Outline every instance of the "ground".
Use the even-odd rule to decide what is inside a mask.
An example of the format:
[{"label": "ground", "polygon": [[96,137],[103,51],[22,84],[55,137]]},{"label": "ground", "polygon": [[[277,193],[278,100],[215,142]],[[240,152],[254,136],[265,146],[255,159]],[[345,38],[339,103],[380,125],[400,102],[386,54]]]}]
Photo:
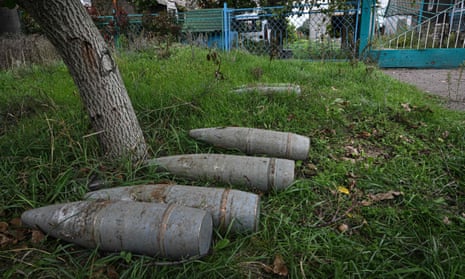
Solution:
[{"label": "ground", "polygon": [[409,83],[426,92],[431,94],[440,96],[446,100],[446,104],[448,108],[456,110],[465,110],[465,68],[459,68],[457,69],[383,69],[382,71],[392,77],[404,82]]}]

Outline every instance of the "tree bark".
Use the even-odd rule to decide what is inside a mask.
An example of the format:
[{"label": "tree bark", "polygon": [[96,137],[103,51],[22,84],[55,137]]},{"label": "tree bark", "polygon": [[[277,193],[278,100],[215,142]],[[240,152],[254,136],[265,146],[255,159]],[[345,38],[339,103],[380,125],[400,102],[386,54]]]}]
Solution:
[{"label": "tree bark", "polygon": [[31,15],[42,28],[48,38],[60,53],[72,76],[79,90],[81,98],[87,110],[93,128],[97,136],[104,153],[108,158],[113,159],[129,157],[134,161],[143,160],[147,153],[147,147],[142,132],[115,61],[110,50],[92,20],[79,0],[18,0],[17,3]]}]

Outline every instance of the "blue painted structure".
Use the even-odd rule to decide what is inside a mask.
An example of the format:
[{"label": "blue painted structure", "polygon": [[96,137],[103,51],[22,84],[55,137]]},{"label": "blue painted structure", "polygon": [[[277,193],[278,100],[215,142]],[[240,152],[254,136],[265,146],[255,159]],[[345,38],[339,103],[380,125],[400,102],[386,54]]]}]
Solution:
[{"label": "blue painted structure", "polygon": [[370,50],[370,57],[378,63],[379,67],[384,68],[435,68],[439,69],[456,68],[464,65],[465,59],[465,48],[454,48],[452,49],[421,49],[417,50],[413,49],[397,50]]},{"label": "blue painted structure", "polygon": [[[406,49],[385,49],[372,46],[374,35],[374,28],[375,16],[373,12],[376,5],[376,0],[362,0],[362,30],[360,41],[360,47],[359,52],[361,56],[369,58],[377,63],[379,67],[384,68],[443,68],[456,68],[464,65],[465,61],[465,48],[436,48],[432,47],[428,48]],[[423,7],[421,5],[419,12],[422,16]]]}]

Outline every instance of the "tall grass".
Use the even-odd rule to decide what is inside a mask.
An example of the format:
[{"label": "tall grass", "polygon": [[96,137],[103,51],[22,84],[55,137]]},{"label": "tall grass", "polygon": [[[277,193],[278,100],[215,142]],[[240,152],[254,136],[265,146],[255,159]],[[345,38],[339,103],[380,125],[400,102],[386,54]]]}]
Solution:
[{"label": "tall grass", "polygon": [[[11,224],[1,235],[17,241],[5,241],[0,251],[0,270],[5,278],[27,277],[102,278],[277,278],[274,260],[281,256],[290,278],[459,278],[465,274],[464,255],[465,196],[464,181],[465,146],[464,113],[444,110],[440,100],[394,80],[362,64],[338,63],[313,63],[272,60],[239,52],[219,53],[221,80],[215,73],[219,66],[206,58],[209,49],[174,48],[168,59],[158,59],[155,51],[119,54],[119,66],[153,156],[206,152],[234,152],[211,147],[187,137],[189,129],[218,126],[243,126],[295,132],[312,138],[308,160],[296,162],[296,182],[286,190],[262,195],[259,232],[247,235],[215,234],[210,255],[203,258],[169,266],[162,260],[126,253],[107,253],[86,249],[48,237],[37,242],[28,230],[16,227],[13,222],[24,210],[44,205],[81,199],[89,184],[99,177],[109,186],[130,185],[175,179],[146,167],[135,169],[124,162],[107,162],[99,160],[99,149],[76,89],[65,67],[61,64],[43,67],[24,68],[0,73],[1,100],[0,107],[0,149],[1,221]],[[236,94],[231,90],[246,83],[296,83],[302,87],[302,94]],[[175,180],[179,183],[209,186],[206,182]],[[398,193],[388,198],[380,197],[390,191]],[[245,190],[234,185],[215,185]]]}]

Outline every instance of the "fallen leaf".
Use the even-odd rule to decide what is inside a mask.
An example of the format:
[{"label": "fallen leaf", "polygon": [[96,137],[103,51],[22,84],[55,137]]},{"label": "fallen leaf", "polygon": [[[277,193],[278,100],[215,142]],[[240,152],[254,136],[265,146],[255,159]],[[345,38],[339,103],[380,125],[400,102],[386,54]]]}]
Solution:
[{"label": "fallen leaf", "polygon": [[108,266],[107,267],[107,277],[111,279],[116,279],[120,278],[120,277],[116,270],[114,266],[110,265]]},{"label": "fallen leaf", "polygon": [[318,170],[318,168],[315,164],[309,163],[306,165],[308,169],[316,171]]},{"label": "fallen leaf", "polygon": [[8,227],[8,223],[4,222],[0,222],[0,233],[3,233],[7,231]]},{"label": "fallen leaf", "polygon": [[0,233],[0,247],[3,247],[13,242],[13,239],[2,233]]},{"label": "fallen leaf", "polygon": [[90,173],[91,171],[91,169],[87,167],[83,167],[81,168],[80,168],[78,172],[82,175],[85,175]]},{"label": "fallen leaf", "polygon": [[404,103],[400,105],[402,106],[402,107],[405,111],[410,112],[411,112],[411,109],[410,104],[406,103]]},{"label": "fallen leaf", "polygon": [[288,270],[283,259],[281,255],[277,254],[275,257],[273,265],[273,272],[281,276],[287,276],[288,274]]},{"label": "fallen leaf", "polygon": [[309,164],[306,164],[306,168],[303,169],[304,174],[306,175],[313,176],[317,174],[318,169],[316,165],[311,163],[307,163]]},{"label": "fallen leaf", "polygon": [[15,230],[12,234],[16,239],[17,241],[21,241],[25,239],[26,237],[25,235],[26,229],[17,229],[19,230]]},{"label": "fallen leaf", "polygon": [[399,196],[403,195],[403,192],[391,190],[385,193],[381,193],[373,195],[371,194],[367,195],[374,201],[378,201],[387,200],[393,199]]},{"label": "fallen leaf", "polygon": [[360,153],[358,149],[352,146],[346,146],[345,148],[346,156],[349,157],[355,158],[360,156]]},{"label": "fallen leaf", "polygon": [[349,189],[343,186],[338,186],[337,188],[338,192],[348,195],[350,194],[350,193]]},{"label": "fallen leaf", "polygon": [[21,219],[19,218],[14,218],[10,220],[10,223],[12,226],[19,227],[22,225]]},{"label": "fallen leaf", "polygon": [[370,133],[366,131],[363,131],[359,133],[358,136],[360,138],[366,139],[371,137],[371,133]]},{"label": "fallen leaf", "polygon": [[382,201],[386,200],[390,200],[394,199],[399,196],[403,196],[403,192],[397,191],[392,191],[392,190],[385,193],[371,194],[367,194],[368,200],[363,200],[361,203],[361,205],[365,206],[369,206],[370,205],[374,202]]},{"label": "fallen leaf", "polygon": [[336,106],[340,108],[339,111],[343,111],[342,107],[346,107],[350,105],[350,102],[341,98],[336,98],[332,103],[332,105]]},{"label": "fallen leaf", "polygon": [[403,135],[399,135],[399,139],[404,141],[405,142],[410,143],[413,141],[407,137]]},{"label": "fallen leaf", "polygon": [[45,236],[44,235],[41,231],[37,230],[33,230],[32,233],[31,242],[35,244],[39,243],[44,240]]},{"label": "fallen leaf", "polygon": [[359,203],[363,206],[370,206],[373,202],[370,200],[364,200]]}]

